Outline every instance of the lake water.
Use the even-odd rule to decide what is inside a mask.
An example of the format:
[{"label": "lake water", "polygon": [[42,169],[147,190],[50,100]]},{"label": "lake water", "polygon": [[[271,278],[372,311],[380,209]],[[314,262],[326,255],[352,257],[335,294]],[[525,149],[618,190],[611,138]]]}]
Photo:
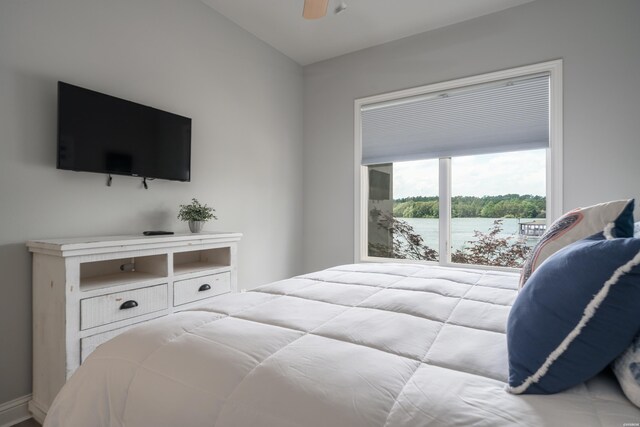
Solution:
[{"label": "lake water", "polygon": [[[469,241],[474,240],[474,231],[488,232],[493,225],[495,218],[452,218],[451,233],[451,239],[453,250],[460,249]],[[418,234],[422,236],[426,245],[434,249],[438,249],[438,230],[439,220],[431,218],[397,218],[410,224]],[[503,231],[499,236],[504,237],[512,236],[518,238],[518,219],[514,218],[504,218],[502,223]],[[533,246],[539,240],[535,238],[529,238],[527,241],[528,245]],[[529,219],[520,219],[521,222],[530,221]]]}]

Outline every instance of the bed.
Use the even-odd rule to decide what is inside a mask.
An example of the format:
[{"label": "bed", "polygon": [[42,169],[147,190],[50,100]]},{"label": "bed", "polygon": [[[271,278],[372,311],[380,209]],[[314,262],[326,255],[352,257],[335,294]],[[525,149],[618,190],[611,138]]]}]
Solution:
[{"label": "bed", "polygon": [[515,273],[388,263],[345,265],[269,284],[247,293],[222,295],[203,307],[165,317],[131,330],[100,346],[68,381],[51,406],[43,427],[242,426],[292,427],[361,426],[610,426],[639,425],[640,411],[625,398],[612,374],[605,372],[583,384],[553,396],[509,394],[505,389],[508,373],[505,326],[510,307],[516,296],[519,276]]}]

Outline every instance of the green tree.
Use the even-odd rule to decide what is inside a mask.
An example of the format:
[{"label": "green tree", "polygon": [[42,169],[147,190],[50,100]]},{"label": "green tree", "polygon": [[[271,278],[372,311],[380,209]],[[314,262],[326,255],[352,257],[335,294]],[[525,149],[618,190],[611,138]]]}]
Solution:
[{"label": "green tree", "polygon": [[[456,196],[451,198],[451,210],[453,218],[470,218],[474,217],[495,218],[506,217],[529,218],[545,218],[546,198],[542,196],[507,194],[506,195],[477,197],[471,196]],[[437,218],[439,214],[438,205],[438,196],[416,196],[394,200],[393,213],[395,217],[404,218]]]}]

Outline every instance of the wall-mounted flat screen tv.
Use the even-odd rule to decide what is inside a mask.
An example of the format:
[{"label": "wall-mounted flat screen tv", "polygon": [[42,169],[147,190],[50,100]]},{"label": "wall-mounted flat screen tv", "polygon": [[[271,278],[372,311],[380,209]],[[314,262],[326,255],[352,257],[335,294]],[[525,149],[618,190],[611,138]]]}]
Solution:
[{"label": "wall-mounted flat screen tv", "polygon": [[62,82],[58,82],[58,145],[57,168],[61,169],[182,181],[190,181],[191,137],[191,119],[178,115]]}]

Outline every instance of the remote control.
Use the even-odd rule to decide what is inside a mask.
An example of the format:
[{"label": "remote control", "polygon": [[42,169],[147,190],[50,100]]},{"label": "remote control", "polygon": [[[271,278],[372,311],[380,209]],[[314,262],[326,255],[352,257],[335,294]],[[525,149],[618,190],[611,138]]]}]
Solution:
[{"label": "remote control", "polygon": [[163,231],[157,230],[153,230],[151,231],[145,231],[144,230],[143,235],[147,236],[162,235],[172,235],[175,233],[171,231]]}]

